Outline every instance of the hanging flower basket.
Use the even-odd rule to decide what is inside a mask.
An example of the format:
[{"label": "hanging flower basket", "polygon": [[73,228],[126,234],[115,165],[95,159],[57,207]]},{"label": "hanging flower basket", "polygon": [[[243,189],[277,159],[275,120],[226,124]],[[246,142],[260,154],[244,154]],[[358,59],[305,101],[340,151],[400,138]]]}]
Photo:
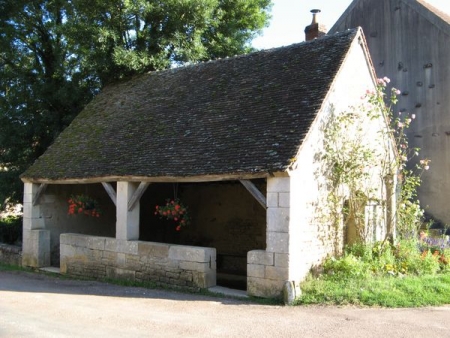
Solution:
[{"label": "hanging flower basket", "polygon": [[100,217],[101,211],[99,207],[99,203],[94,199],[86,195],[80,194],[82,195],[71,195],[68,201],[69,206],[68,209],[68,214],[70,215],[83,214],[94,217]]},{"label": "hanging flower basket", "polygon": [[155,210],[155,215],[159,215],[163,220],[163,218],[174,221],[176,226],[174,230],[179,231],[184,227],[190,224],[190,218],[187,207],[177,198],[173,200],[167,199],[165,205],[156,205]]}]

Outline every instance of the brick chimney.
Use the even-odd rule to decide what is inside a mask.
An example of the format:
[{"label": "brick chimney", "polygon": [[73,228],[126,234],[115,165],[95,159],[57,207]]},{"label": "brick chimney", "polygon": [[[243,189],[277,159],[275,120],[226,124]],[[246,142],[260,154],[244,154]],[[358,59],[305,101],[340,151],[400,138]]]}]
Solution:
[{"label": "brick chimney", "polygon": [[325,25],[321,24],[318,23],[317,16],[322,11],[318,9],[314,9],[310,11],[313,15],[313,18],[311,24],[305,28],[304,33],[305,31],[305,40],[308,41],[326,35],[327,31]]}]

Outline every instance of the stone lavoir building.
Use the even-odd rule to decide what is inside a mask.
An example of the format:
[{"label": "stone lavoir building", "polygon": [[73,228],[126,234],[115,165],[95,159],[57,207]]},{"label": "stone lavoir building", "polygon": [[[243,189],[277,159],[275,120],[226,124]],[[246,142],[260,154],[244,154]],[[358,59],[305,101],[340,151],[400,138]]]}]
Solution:
[{"label": "stone lavoir building", "polygon": [[[343,229],[320,219],[320,202],[329,192],[324,176],[328,169],[322,161],[324,128],[332,121],[330,117],[358,103],[366,90],[375,88],[376,80],[362,31],[357,29],[290,46],[143,75],[107,87],[88,105],[54,143],[21,177],[25,185],[24,206],[23,265],[28,266],[59,266],[62,273],[95,277],[122,278],[195,288],[208,288],[217,284],[245,289],[250,296],[279,297],[286,282],[298,284],[314,266],[319,265],[325,257],[342,249],[344,238]],[[155,206],[177,197],[189,208],[191,224],[177,232],[174,224],[155,215]],[[101,217],[67,214],[68,198],[82,193],[96,199],[102,210]],[[367,120],[368,139],[378,143],[377,132],[386,126],[386,119]],[[389,198],[383,179],[375,175],[372,188],[383,202]],[[387,226],[384,221],[375,236],[384,236]],[[391,143],[385,150],[394,157]]]}]

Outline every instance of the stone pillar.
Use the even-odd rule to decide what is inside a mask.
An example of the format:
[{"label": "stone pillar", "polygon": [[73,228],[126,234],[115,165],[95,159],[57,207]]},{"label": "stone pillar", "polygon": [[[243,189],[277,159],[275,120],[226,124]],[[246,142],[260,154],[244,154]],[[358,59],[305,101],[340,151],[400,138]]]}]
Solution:
[{"label": "stone pillar", "polygon": [[33,200],[39,187],[39,184],[25,183],[24,188],[23,215],[23,233],[22,256],[22,265],[24,266],[39,267],[50,266],[50,231],[45,230],[45,224],[44,219],[41,214],[39,204],[33,205]]},{"label": "stone pillar", "polygon": [[130,182],[117,182],[117,199],[116,216],[117,220],[116,225],[116,239],[131,240],[139,240],[139,219],[140,205],[139,201],[136,202],[134,207],[132,210],[128,210],[128,203],[139,185],[138,183]]},{"label": "stone pillar", "polygon": [[281,297],[284,283],[289,277],[289,246],[290,182],[290,177],[274,177],[267,180],[267,209],[266,250],[256,250],[248,252],[247,261],[248,264],[247,269],[247,290],[250,295],[262,297]]}]

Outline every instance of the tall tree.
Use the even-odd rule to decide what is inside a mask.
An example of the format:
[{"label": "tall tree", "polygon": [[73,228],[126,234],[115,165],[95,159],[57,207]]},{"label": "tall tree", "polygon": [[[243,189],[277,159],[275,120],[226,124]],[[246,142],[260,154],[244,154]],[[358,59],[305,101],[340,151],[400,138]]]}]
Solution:
[{"label": "tall tree", "polygon": [[188,62],[194,62],[245,53],[251,50],[250,41],[268,23],[271,0],[28,0],[0,0],[0,206],[7,197],[18,202],[22,197],[22,186],[18,176],[40,156],[59,134],[105,84],[139,73],[162,69]]},{"label": "tall tree", "polygon": [[69,20],[72,26],[72,44],[79,44],[79,48],[86,54],[85,65],[99,76],[100,82],[104,84],[132,74],[168,68],[172,65],[211,59],[246,53],[251,50],[249,44],[252,39],[268,22],[268,10],[271,5],[271,0],[114,0],[110,1],[94,0],[73,0],[74,9]]},{"label": "tall tree", "polygon": [[21,199],[22,187],[19,176],[51,143],[61,130],[66,127],[92,96],[92,87],[88,79],[80,73],[79,63],[72,53],[64,35],[65,1],[32,1],[0,1],[0,205],[8,197],[14,201]]}]

